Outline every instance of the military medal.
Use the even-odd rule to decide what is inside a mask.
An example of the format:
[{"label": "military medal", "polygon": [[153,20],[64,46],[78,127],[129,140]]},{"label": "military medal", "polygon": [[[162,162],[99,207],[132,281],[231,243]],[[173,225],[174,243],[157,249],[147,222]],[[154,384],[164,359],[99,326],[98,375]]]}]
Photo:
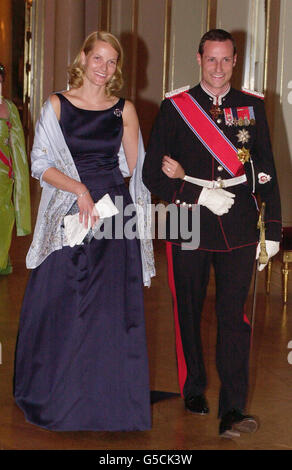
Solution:
[{"label": "military medal", "polygon": [[250,134],[249,133],[246,129],[242,129],[241,131],[240,129],[237,135],[238,141],[239,142],[243,144],[244,144],[248,142],[250,138]]},{"label": "military medal", "polygon": [[270,181],[271,180],[271,176],[265,173],[261,172],[259,173],[258,174],[258,180],[259,184],[264,184]]},{"label": "military medal", "polygon": [[210,108],[210,113],[212,117],[213,120],[217,120],[218,118],[223,112],[218,105],[213,105],[211,109]]},{"label": "military medal", "polygon": [[229,126],[233,126],[232,125],[241,127],[251,125],[255,125],[255,118],[254,111],[252,106],[248,106],[246,107],[228,108],[224,108],[225,125]]},{"label": "military medal", "polygon": [[234,124],[234,120],[232,110],[232,108],[224,108],[223,111],[224,112],[225,124],[228,126],[232,126]]},{"label": "military medal", "polygon": [[250,157],[250,151],[244,147],[240,148],[242,149],[237,149],[238,151],[237,153],[239,161],[243,164],[249,161]]},{"label": "military medal", "polygon": [[236,108],[237,115],[240,122],[239,125],[242,125],[240,126],[251,124],[251,119],[255,124],[255,118],[254,111],[252,106],[249,106],[245,107],[240,107]]}]

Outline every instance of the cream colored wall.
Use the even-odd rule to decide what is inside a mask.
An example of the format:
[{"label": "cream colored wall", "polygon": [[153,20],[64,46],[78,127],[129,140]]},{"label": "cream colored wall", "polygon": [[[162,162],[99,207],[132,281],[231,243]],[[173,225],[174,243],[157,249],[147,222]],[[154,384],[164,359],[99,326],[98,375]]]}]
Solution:
[{"label": "cream colored wall", "polygon": [[48,46],[44,48],[44,73],[43,94],[40,99],[44,99],[55,90],[55,72],[54,68],[55,56],[54,58],[55,52],[55,1],[45,2],[45,26],[44,30],[45,44]]},{"label": "cream colored wall", "polygon": [[31,64],[32,68],[31,81],[31,92],[30,109],[32,122],[35,122],[38,116],[39,110],[42,104],[43,88],[44,66],[44,48],[45,44],[44,39],[44,30],[45,4],[45,0],[39,0],[33,9],[33,15],[35,19],[32,26],[32,36],[35,38],[34,43],[34,54],[32,54],[32,59]]},{"label": "cream colored wall", "polygon": [[135,102],[136,98],[137,56],[138,32],[138,2],[135,0],[117,0],[112,7],[111,12],[111,32],[119,38],[122,44],[125,54],[123,67],[124,87],[122,91],[123,96]]},{"label": "cream colored wall", "polygon": [[275,127],[273,135],[273,139],[275,156],[281,195],[283,224],[286,226],[292,226],[292,135],[291,131],[292,115],[292,57],[291,53],[292,33],[292,4],[291,0],[282,0],[281,4],[280,27],[278,58],[278,67],[276,97],[275,118]]},{"label": "cream colored wall", "polygon": [[116,0],[111,2],[111,31],[119,37],[124,48],[125,54],[125,65],[124,70],[125,86],[123,92],[124,96],[133,100],[136,106],[145,143],[147,142],[163,93],[165,74],[164,58],[165,56],[165,42],[166,20],[165,16],[168,0]]},{"label": "cream colored wall", "polygon": [[137,50],[136,73],[136,106],[142,125],[142,130],[145,142],[146,144],[150,134],[151,128],[158,110],[158,105],[162,99],[163,91],[164,36],[165,20],[165,4],[166,0],[151,0],[139,2],[137,29],[138,35]]},{"label": "cream colored wall", "polygon": [[174,0],[172,5],[171,22],[170,56],[169,69],[169,89],[172,90],[187,85],[192,86],[200,81],[200,70],[196,60],[196,55],[200,39],[206,31],[207,13],[207,2],[200,0]]},{"label": "cream colored wall", "polygon": [[134,20],[135,8],[136,8],[134,0],[116,0],[112,6],[111,11],[111,32],[119,37],[123,32],[129,32],[134,33]]},{"label": "cream colored wall", "polygon": [[234,70],[232,81],[233,86],[240,89],[243,83],[245,49],[247,37],[249,6],[249,0],[217,0],[217,27],[229,31],[234,37],[237,44],[238,53],[237,64]]},{"label": "cream colored wall", "polygon": [[95,0],[85,0],[84,4],[85,12],[85,36],[87,36],[92,32],[98,30],[99,12],[99,2]]},{"label": "cream colored wall", "polygon": [[148,0],[147,2],[143,1],[139,2],[138,15],[138,34],[141,45],[141,51],[138,44],[137,71],[137,87],[139,91],[139,96],[144,100],[156,101],[162,99],[163,73],[164,48],[165,8],[165,0]]},{"label": "cream colored wall", "polygon": [[247,27],[248,17],[249,4],[249,0],[241,1],[243,0],[217,0],[217,27],[223,29],[230,31],[246,31]]},{"label": "cream colored wall", "polygon": [[43,102],[52,92],[66,89],[67,85],[67,69],[74,59],[86,36],[91,32],[98,29],[98,10],[99,2],[95,0],[34,0],[33,5],[33,23],[32,27],[33,37],[32,41],[33,57],[32,61],[33,71],[31,81],[31,97],[30,108],[33,126],[37,119]]},{"label": "cream colored wall", "polygon": [[126,54],[124,72],[126,82],[123,93],[134,101],[139,117],[143,135],[146,144],[150,133],[152,125],[159,108],[160,103],[166,91],[188,84],[192,85],[199,81],[200,74],[196,59],[196,52],[200,38],[206,29],[206,20],[207,4],[206,0],[116,0],[111,2],[111,31],[119,36],[124,47]]},{"label": "cream colored wall", "polygon": [[[138,44],[137,72],[138,90],[141,98],[154,101],[159,104],[164,95],[165,91],[182,86],[186,83],[196,83],[199,79],[200,73],[195,57],[200,38],[206,29],[206,18],[207,4],[206,0],[135,0],[115,0],[112,4],[111,11],[111,31],[122,38],[127,35],[137,36]],[[126,56],[133,53],[132,44],[126,43]],[[135,12],[137,16],[137,31],[134,30]]]},{"label": "cream colored wall", "polygon": [[61,90],[65,88],[67,83],[67,67],[72,63],[82,44],[85,36],[85,15],[84,0],[57,0],[55,8],[56,8],[55,19],[55,63],[54,72],[55,79],[54,86],[55,90]]}]

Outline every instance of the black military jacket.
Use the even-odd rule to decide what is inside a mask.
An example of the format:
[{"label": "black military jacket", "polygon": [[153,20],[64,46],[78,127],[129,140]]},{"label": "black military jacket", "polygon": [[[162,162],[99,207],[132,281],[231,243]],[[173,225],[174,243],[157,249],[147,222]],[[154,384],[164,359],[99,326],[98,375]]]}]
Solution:
[{"label": "black military jacket", "polygon": [[[237,124],[227,125],[224,118],[224,114],[220,115],[216,123],[236,148],[249,148],[255,170],[253,173],[250,162],[244,164],[248,182],[225,189],[235,194],[235,202],[227,214],[220,216],[214,215],[207,207],[200,206],[200,243],[199,248],[207,250],[224,251],[254,244],[259,240],[259,233],[257,228],[258,212],[255,196],[259,195],[261,200],[266,202],[265,222],[266,226],[266,239],[280,241],[281,237],[281,212],[279,192],[264,105],[263,100],[232,88],[222,100],[221,109],[227,108],[252,107],[255,120],[252,124],[242,125]],[[165,99],[162,103],[152,131],[147,149],[143,170],[143,182],[151,192],[162,200],[175,203],[181,208],[181,204],[195,204],[199,197],[202,187],[177,179],[168,178],[161,169],[163,155],[168,155],[179,162],[185,170],[186,175],[208,180],[227,179],[231,176],[206,149],[184,121],[169,99]],[[188,91],[209,115],[213,104],[212,98],[198,85]],[[261,173],[270,176],[270,180],[260,185],[259,177]],[[168,232],[166,238],[171,241],[179,243],[183,241],[180,236],[174,239]],[[252,193],[255,181],[255,194]]]}]

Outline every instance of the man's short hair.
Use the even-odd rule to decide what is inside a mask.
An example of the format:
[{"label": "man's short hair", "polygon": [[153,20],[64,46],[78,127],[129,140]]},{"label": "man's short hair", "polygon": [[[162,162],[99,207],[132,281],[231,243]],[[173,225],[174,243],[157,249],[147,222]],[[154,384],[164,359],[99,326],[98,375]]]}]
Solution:
[{"label": "man's short hair", "polygon": [[223,42],[227,40],[231,41],[233,45],[233,55],[237,54],[236,53],[236,44],[234,39],[232,35],[228,32],[224,30],[220,29],[211,29],[202,36],[202,37],[199,45],[198,52],[202,57],[204,50],[204,45],[207,40],[212,41],[216,41]]}]

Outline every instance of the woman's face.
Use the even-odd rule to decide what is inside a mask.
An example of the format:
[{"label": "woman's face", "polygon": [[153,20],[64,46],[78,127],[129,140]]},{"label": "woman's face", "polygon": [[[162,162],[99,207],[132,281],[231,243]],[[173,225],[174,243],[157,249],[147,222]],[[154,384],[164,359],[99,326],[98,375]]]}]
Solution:
[{"label": "woman's face", "polygon": [[105,86],[110,80],[114,74],[116,70],[118,58],[118,52],[109,44],[101,40],[97,40],[93,48],[86,56],[82,50],[81,57],[81,62],[84,68],[84,79],[95,85],[100,86]]}]

